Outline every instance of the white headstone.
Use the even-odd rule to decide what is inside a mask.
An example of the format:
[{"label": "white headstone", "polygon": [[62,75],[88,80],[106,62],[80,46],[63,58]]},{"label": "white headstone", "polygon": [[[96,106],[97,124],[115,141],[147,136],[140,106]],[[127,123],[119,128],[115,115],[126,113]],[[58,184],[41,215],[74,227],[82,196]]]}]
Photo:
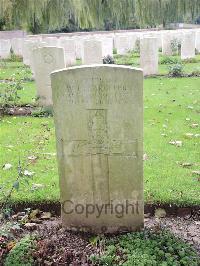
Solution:
[{"label": "white headstone", "polygon": [[129,46],[129,50],[132,51],[135,49],[136,41],[139,37],[139,35],[134,33],[135,34],[132,34],[128,35]]},{"label": "white headstone", "polygon": [[103,57],[105,57],[109,55],[109,56],[113,56],[113,38],[111,37],[104,37],[102,40],[102,49]]},{"label": "white headstone", "polygon": [[200,53],[200,31],[197,31],[196,34],[195,45],[196,50],[197,48],[198,53]]},{"label": "white headstone", "polygon": [[172,38],[172,34],[169,32],[163,32],[162,37],[162,54],[164,55],[171,56],[172,54],[172,43],[171,45]]},{"label": "white headstone", "polygon": [[11,40],[11,44],[14,54],[19,56],[23,56],[23,42],[24,42],[23,38],[14,38],[12,39]]},{"label": "white headstone", "polygon": [[58,42],[58,46],[63,48],[64,49],[65,57],[66,66],[71,66],[76,65],[76,51],[75,40],[67,38],[62,38],[64,37],[60,38]]},{"label": "white headstone", "polygon": [[0,58],[6,59],[7,58],[10,56],[11,43],[10,40],[2,39],[0,41]]},{"label": "white headstone", "polygon": [[39,46],[39,42],[38,41],[28,40],[24,40],[23,49],[23,62],[26,66],[27,65],[31,66],[32,64],[32,60],[31,62],[32,58],[31,56],[33,49],[40,47]]},{"label": "white headstone", "polygon": [[84,39],[83,38],[79,36],[75,36],[74,39],[75,39],[76,53],[76,59],[83,59],[84,50],[83,46],[84,42]]},{"label": "white headstone", "polygon": [[183,34],[183,37],[181,45],[181,59],[185,59],[194,58],[195,56],[195,33],[193,32],[188,32]]},{"label": "white headstone", "polygon": [[158,48],[161,49],[162,49],[162,36],[161,32],[157,31],[155,31],[154,33],[153,31],[152,37],[153,37],[157,38],[158,42]]},{"label": "white headstone", "polygon": [[33,59],[35,78],[36,81],[37,95],[39,99],[39,105],[45,106],[49,106],[52,105],[52,96],[51,85],[50,74],[51,72],[56,70],[65,68],[64,48],[52,47],[42,47],[33,50]]},{"label": "white headstone", "polygon": [[140,38],[140,67],[143,69],[144,75],[153,75],[158,73],[158,43],[157,38],[151,37]]},{"label": "white headstone", "polygon": [[53,46],[57,47],[58,45],[58,38],[56,37],[43,37],[42,40],[43,42],[47,43],[48,46]]},{"label": "white headstone", "polygon": [[32,70],[33,77],[35,77],[34,65],[33,60],[33,50],[40,47],[46,46],[46,44],[47,43],[36,40],[34,41],[29,41],[29,40],[24,42],[23,59],[23,63],[29,66],[30,66],[31,72]]},{"label": "white headstone", "polygon": [[116,39],[115,41],[115,45],[117,50],[117,54],[122,55],[124,55],[128,53],[130,45],[128,36],[116,36],[115,39]]},{"label": "white headstone", "polygon": [[123,66],[111,65],[95,65],[74,67],[51,73],[54,116],[56,133],[58,166],[59,170],[62,208],[62,224],[69,229],[92,231],[96,233],[101,232],[105,233],[111,232],[140,230],[143,226],[143,102],[143,75],[141,70]]},{"label": "white headstone", "polygon": [[82,63],[86,65],[91,64],[102,64],[103,59],[102,48],[102,43],[101,41],[93,40],[86,40],[88,41],[84,41],[84,46],[83,61]]}]

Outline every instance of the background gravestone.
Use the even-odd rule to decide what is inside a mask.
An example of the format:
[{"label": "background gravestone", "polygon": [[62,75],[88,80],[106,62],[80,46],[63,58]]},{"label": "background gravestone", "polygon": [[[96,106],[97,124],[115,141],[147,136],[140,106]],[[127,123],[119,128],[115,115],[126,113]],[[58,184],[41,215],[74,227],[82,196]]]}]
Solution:
[{"label": "background gravestone", "polygon": [[14,38],[12,39],[11,40],[11,44],[14,54],[18,56],[23,56],[23,42],[24,42],[23,38]]},{"label": "background gravestone", "polygon": [[58,45],[58,38],[56,37],[47,37],[43,36],[42,39],[43,42],[47,43],[48,46],[52,46],[57,47]]},{"label": "background gravestone", "polygon": [[124,55],[128,53],[130,44],[129,45],[129,40],[128,36],[124,35],[116,35],[115,38],[115,46],[117,50],[117,54],[122,55]]},{"label": "background gravestone", "polygon": [[195,33],[193,32],[187,32],[183,34],[183,37],[181,45],[181,59],[185,59],[194,58],[195,56]]},{"label": "background gravestone", "polygon": [[196,32],[195,44],[195,48],[196,48],[198,53],[200,53],[200,31]]},{"label": "background gravestone", "polygon": [[52,95],[51,86],[50,73],[55,70],[65,68],[64,49],[62,48],[46,46],[47,47],[43,47],[39,48],[33,50],[33,65],[35,76],[37,95],[39,98],[39,105],[44,106],[48,106],[52,105]]},{"label": "background gravestone", "polygon": [[85,40],[83,44],[83,64],[87,65],[88,64],[102,64],[103,60],[102,42],[101,41],[93,40]]},{"label": "background gravestone", "polygon": [[[139,230],[143,225],[143,164],[142,160],[143,154],[143,74],[141,70],[122,66],[95,65],[84,67],[74,67],[58,71],[51,74],[53,98],[54,119],[55,123],[57,143],[57,152],[59,169],[62,209],[62,219],[63,225],[70,229],[81,227],[95,232],[105,231],[110,232]],[[121,218],[119,212],[120,206],[128,209]],[[97,208],[93,206],[104,207],[103,213],[98,217]],[[87,216],[86,209],[88,205],[94,212]],[[108,209],[106,214],[105,205]]]},{"label": "background gravestone", "polygon": [[23,63],[26,65],[30,66],[30,67],[33,72],[33,62],[32,53],[34,49],[41,47],[45,45],[45,43],[40,41],[41,40],[24,40],[23,49]]},{"label": "background gravestone", "polygon": [[3,59],[9,58],[10,55],[11,43],[9,39],[8,40],[2,39],[0,41],[0,58],[5,58]]},{"label": "background gravestone", "polygon": [[102,53],[103,57],[105,57],[109,56],[113,57],[113,38],[109,37],[102,37]]},{"label": "background gravestone", "polygon": [[171,43],[173,39],[173,37],[172,33],[167,31],[168,32],[163,32],[162,37],[162,54],[167,56],[171,56],[173,52],[172,49],[172,45]]},{"label": "background gravestone", "polygon": [[145,37],[140,39],[140,66],[143,70],[144,71],[144,75],[153,75],[158,73],[158,39],[154,37]]},{"label": "background gravestone", "polygon": [[76,53],[75,40],[67,38],[61,37],[58,42],[58,46],[63,48],[64,49],[65,57],[66,66],[71,66],[76,65]]}]

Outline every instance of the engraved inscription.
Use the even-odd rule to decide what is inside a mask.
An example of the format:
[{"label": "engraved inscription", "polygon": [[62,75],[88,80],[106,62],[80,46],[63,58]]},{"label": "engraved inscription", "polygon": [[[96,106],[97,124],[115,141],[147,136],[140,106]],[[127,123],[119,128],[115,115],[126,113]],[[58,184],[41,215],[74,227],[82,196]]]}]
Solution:
[{"label": "engraved inscription", "polygon": [[88,152],[88,141],[86,140],[74,140],[70,141],[67,147],[67,154],[71,155],[72,156],[86,155]]},{"label": "engraved inscription", "polygon": [[138,143],[137,139],[125,141],[113,139],[110,140],[108,139],[105,146],[104,142],[100,144],[96,142],[94,143],[93,143],[88,140],[70,140],[66,143],[68,143],[67,148],[67,155],[70,156],[85,156],[90,155],[101,154],[113,156],[126,156],[137,157],[137,149]]},{"label": "engraved inscription", "polygon": [[45,63],[50,64],[54,62],[54,57],[50,54],[46,53],[43,55],[43,59]]},{"label": "engraved inscription", "polygon": [[[115,104],[132,104],[134,101],[133,96],[133,92],[129,87],[128,89],[125,85],[121,85],[121,86],[117,84],[109,88],[105,86],[103,82],[100,82],[100,84],[93,87],[92,87],[90,91],[88,88],[84,88],[81,86],[77,86],[75,87],[68,83],[65,88],[66,99],[67,103],[72,104],[88,104],[90,103],[94,105],[99,106]],[[111,81],[106,81],[111,83],[113,82]]]},{"label": "engraved inscription", "polygon": [[123,148],[122,141],[118,139],[114,139],[110,141],[110,149],[109,153],[112,154],[122,154],[123,152]]},{"label": "engraved inscription", "polygon": [[105,109],[90,109],[92,110],[88,110],[88,128],[90,143],[90,153],[93,154],[108,154],[108,145],[107,141],[108,141],[107,121],[107,110]]},{"label": "engraved inscription", "polygon": [[67,156],[79,156],[94,155],[101,154],[113,156],[129,156],[137,158],[138,143],[138,139],[116,139],[110,138],[108,133],[107,114],[107,109],[87,109],[88,115],[88,125],[87,123],[88,131],[88,139],[72,140],[67,141]]},{"label": "engraved inscription", "polygon": [[92,98],[94,102],[92,102],[96,105],[108,104],[109,100],[108,102],[108,87],[104,84],[102,80],[100,78],[100,81],[98,85],[93,87],[92,92],[91,90],[92,96]]}]

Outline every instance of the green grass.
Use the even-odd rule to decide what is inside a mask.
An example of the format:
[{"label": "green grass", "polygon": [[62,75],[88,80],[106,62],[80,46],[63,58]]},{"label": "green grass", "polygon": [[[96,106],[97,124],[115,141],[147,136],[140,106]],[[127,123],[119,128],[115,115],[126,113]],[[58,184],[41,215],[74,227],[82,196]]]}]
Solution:
[{"label": "green grass", "polygon": [[[146,201],[156,201],[183,204],[200,204],[200,184],[192,174],[192,170],[198,170],[200,165],[199,163],[200,153],[200,138],[194,138],[189,139],[185,137],[186,132],[195,134],[199,133],[199,128],[190,128],[191,124],[195,123],[199,123],[199,117],[200,107],[199,103],[200,95],[200,78],[158,78],[154,79],[145,79],[144,85],[144,149],[150,159],[144,162],[145,188]],[[174,140],[179,140],[183,142],[183,147],[178,147],[169,144],[169,142]],[[192,167],[188,169],[179,165],[184,162],[194,163]],[[187,109],[191,106],[194,109]],[[189,122],[185,118],[190,119]]]},{"label": "green grass", "polygon": [[[163,78],[149,78],[144,80],[144,151],[147,155],[149,159],[144,162],[145,201],[153,203],[161,202],[182,205],[195,205],[200,203],[200,183],[197,178],[192,173],[193,170],[199,170],[200,165],[199,162],[200,138],[194,137],[190,139],[184,137],[185,133],[191,133],[195,134],[199,133],[199,128],[190,128],[191,124],[195,123],[199,123],[199,114],[200,110],[199,106],[200,92],[199,93],[200,82],[199,78]],[[19,191],[14,193],[13,198],[14,201],[57,201],[59,198],[59,189],[56,156],[54,129],[53,118],[16,117],[3,117],[0,121],[0,165],[2,166],[8,162],[14,166],[9,170],[0,170],[1,183],[7,181],[11,182],[10,186],[17,176],[17,169],[19,157],[21,158],[22,166],[27,170],[35,172],[30,182],[29,186],[21,185]],[[40,184],[44,184],[44,188],[31,191],[32,183]],[[183,142],[182,147],[177,147],[168,143],[174,140],[179,140]],[[32,155],[39,156],[35,163],[31,163],[27,158]],[[188,168],[183,168],[180,164],[186,162],[194,164]]]},{"label": "green grass", "polygon": [[25,66],[22,62],[2,62],[1,60],[0,65],[0,80],[12,79],[15,78],[28,79],[32,78],[32,75],[29,67]]},{"label": "green grass", "polygon": [[3,67],[12,68],[16,68],[24,66],[23,62],[22,61],[18,61],[4,60],[0,60],[0,67],[3,66]]},{"label": "green grass", "polygon": [[[59,198],[58,176],[57,171],[55,140],[53,122],[52,118],[15,117],[3,117],[0,122],[0,137],[1,141],[0,148],[0,163],[2,167],[6,163],[10,163],[13,167],[9,170],[0,169],[1,184],[5,181],[10,183],[6,186],[10,188],[14,180],[16,180],[18,173],[17,169],[20,157],[21,165],[24,170],[28,170],[36,173],[30,179],[30,184],[20,184],[19,191],[14,193],[14,201],[39,201],[58,200]],[[44,188],[37,190],[31,190],[32,184],[41,184],[45,186]],[[31,156],[36,156],[37,158],[35,163],[33,163],[27,158]]]}]

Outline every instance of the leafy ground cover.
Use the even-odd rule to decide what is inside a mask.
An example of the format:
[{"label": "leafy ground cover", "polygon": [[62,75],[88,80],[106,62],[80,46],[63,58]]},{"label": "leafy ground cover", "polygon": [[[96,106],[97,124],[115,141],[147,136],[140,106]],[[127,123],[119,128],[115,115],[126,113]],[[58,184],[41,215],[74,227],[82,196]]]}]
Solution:
[{"label": "leafy ground cover", "polygon": [[15,87],[16,82],[14,81],[12,82],[4,82],[0,83],[0,95],[1,93],[0,101],[0,105],[4,105],[7,104],[12,106],[13,105],[23,106],[26,105],[33,105],[31,106],[37,105],[36,90],[35,82],[31,81],[23,82],[25,81],[20,82],[20,89],[17,89],[17,95],[19,97],[15,99],[17,100],[12,99],[14,100],[10,99],[8,102],[8,98],[10,95],[13,96],[13,93],[8,93],[8,90],[12,90],[11,86],[13,86]]},{"label": "leafy ground cover", "polygon": [[[145,188],[145,201],[152,203],[160,202],[163,203],[172,203],[180,205],[195,205],[200,203],[199,161],[199,111],[200,113],[199,104],[200,94],[199,90],[200,82],[199,78],[149,78],[144,80],[144,143],[145,159],[144,164]],[[17,170],[19,158],[24,169],[35,173],[30,176],[30,184],[23,184],[19,187],[19,191],[14,194],[13,201],[55,201],[59,200],[59,192],[54,129],[53,118],[17,117],[2,117],[0,121],[0,163],[2,167],[7,164],[12,164],[11,168],[6,171],[3,167],[0,171],[1,183],[9,181],[8,187],[17,178]],[[28,101],[29,94],[30,90],[26,96]]]},{"label": "leafy ground cover", "polygon": [[170,233],[166,231],[154,232],[145,231],[140,233],[132,233],[110,239],[106,241],[105,249],[104,253],[99,256],[95,255],[91,257],[95,265],[108,265],[113,266],[117,265],[132,266],[169,266],[188,265],[189,262],[190,265],[197,266],[198,264],[198,256],[194,250],[188,245],[184,243],[180,240],[176,238]]}]

